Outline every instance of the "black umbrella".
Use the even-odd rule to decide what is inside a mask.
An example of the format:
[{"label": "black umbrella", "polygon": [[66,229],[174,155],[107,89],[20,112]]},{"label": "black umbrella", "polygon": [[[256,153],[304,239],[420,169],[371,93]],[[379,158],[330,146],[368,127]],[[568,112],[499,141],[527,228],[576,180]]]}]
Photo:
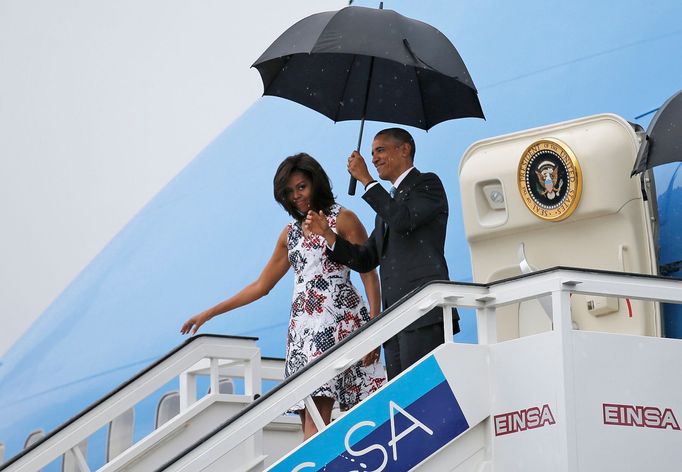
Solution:
[{"label": "black umbrella", "polygon": [[[286,98],[316,110],[335,121],[362,119],[358,144],[360,148],[365,119],[409,125],[426,130],[445,120],[464,117],[484,117],[473,82],[457,50],[441,32],[426,23],[405,17],[394,11],[361,7],[347,7],[340,10],[314,14],[296,23],[282,34],[261,56],[253,65],[260,73],[264,86],[264,94]],[[351,179],[349,194],[355,194],[355,179]]]},{"label": "black umbrella", "polygon": [[640,147],[631,175],[642,172],[655,166],[676,161],[682,161],[682,89],[666,101],[658,110],[647,130],[646,138]]}]

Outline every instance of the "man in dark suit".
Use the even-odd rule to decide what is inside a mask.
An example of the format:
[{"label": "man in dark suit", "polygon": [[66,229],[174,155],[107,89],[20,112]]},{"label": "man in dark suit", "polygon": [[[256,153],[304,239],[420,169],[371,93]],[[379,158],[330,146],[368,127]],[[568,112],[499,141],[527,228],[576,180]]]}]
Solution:
[{"label": "man in dark suit", "polygon": [[[372,161],[381,179],[392,183],[390,193],[373,179],[362,156],[356,151],[349,157],[348,170],[366,188],[362,198],[376,211],[375,227],[367,242],[362,245],[355,245],[336,235],[317,214],[309,214],[305,224],[309,230],[325,237],[328,244],[328,254],[331,259],[361,273],[368,272],[379,265],[383,308],[388,308],[409,292],[431,280],[449,280],[444,250],[448,212],[447,198],[441,180],[434,173],[422,173],[414,168],[415,142],[408,132],[398,127],[380,131],[375,137],[372,146]],[[383,344],[388,377],[390,380],[443,342],[442,308],[437,307]],[[457,312],[453,310],[455,332],[459,331]]]}]

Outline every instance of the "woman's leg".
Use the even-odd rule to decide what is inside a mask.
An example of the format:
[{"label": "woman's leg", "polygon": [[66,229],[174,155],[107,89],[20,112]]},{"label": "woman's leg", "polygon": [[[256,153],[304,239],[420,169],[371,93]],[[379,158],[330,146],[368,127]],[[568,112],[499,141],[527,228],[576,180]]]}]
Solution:
[{"label": "woman's leg", "polygon": [[[325,424],[329,424],[331,417],[331,413],[333,408],[334,400],[328,397],[313,397],[314,402]],[[301,419],[304,437],[304,441],[314,435],[318,431],[313,421],[312,416],[304,409],[299,411]]]}]

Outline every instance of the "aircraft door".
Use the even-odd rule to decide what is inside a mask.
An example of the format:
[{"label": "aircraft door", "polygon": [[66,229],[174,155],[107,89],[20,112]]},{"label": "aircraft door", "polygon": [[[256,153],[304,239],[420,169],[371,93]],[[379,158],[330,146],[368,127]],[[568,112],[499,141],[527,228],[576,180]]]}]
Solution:
[{"label": "aircraft door", "polygon": [[[461,160],[459,172],[465,232],[470,248],[474,282],[485,283],[519,275],[534,270],[562,266],[651,274],[657,274],[654,210],[655,191],[648,191],[649,201],[643,198],[640,180],[630,174],[640,143],[640,137],[629,123],[616,115],[603,114],[484,140],[470,145]],[[656,336],[661,336],[659,304],[635,300],[575,295],[571,299],[573,324],[576,329]],[[542,300],[534,300],[498,309],[498,340],[511,339],[549,330],[551,305]]]}]

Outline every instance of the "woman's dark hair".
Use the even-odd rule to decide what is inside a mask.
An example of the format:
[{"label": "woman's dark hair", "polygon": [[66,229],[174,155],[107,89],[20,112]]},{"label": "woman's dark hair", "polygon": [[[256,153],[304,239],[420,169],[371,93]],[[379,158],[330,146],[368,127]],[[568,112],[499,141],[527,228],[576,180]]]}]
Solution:
[{"label": "woman's dark hair", "polygon": [[306,216],[300,213],[289,199],[286,190],[287,183],[292,174],[296,172],[303,172],[311,181],[311,209],[315,211],[322,210],[325,214],[329,214],[331,206],[335,203],[335,199],[332,193],[330,181],[326,173],[319,163],[312,157],[305,153],[301,153],[288,157],[280,164],[273,179],[274,195],[275,200],[295,219],[300,222]]}]

